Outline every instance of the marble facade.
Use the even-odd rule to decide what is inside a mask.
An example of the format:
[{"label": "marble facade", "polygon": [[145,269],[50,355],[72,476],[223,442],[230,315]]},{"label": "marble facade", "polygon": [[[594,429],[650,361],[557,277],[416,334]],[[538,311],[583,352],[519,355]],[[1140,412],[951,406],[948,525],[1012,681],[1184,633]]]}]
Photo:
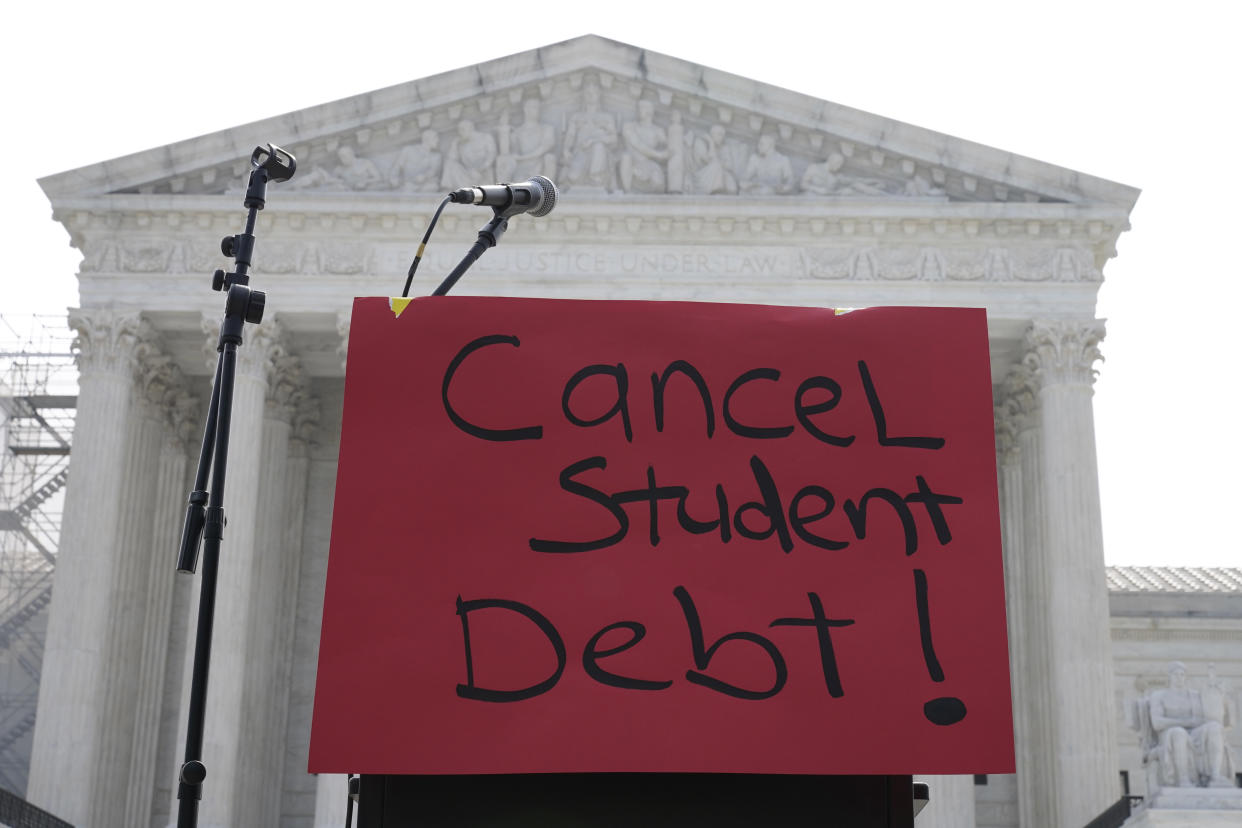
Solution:
[{"label": "marble facade", "polygon": [[[606,299],[674,299],[847,307],[890,304],[983,306],[989,313],[1018,756],[1012,825],[1079,827],[1117,799],[1121,744],[1100,523],[1091,394],[1104,324],[1095,318],[1095,296],[1138,192],[1127,187],[599,38],[589,36],[49,177],[40,182],[81,254],[79,331],[81,394],[28,798],[82,827],[169,823],[188,679],[187,642],[198,589],[173,573],[172,561],[209,375],[222,301],[207,288],[222,236],[240,231],[246,160],[255,144],[280,143],[300,159],[294,180],[272,185],[258,226],[253,286],[268,293],[267,316],[241,347],[226,508],[229,512],[210,692],[203,825],[337,825],[342,781],[311,777],[304,770],[352,296],[397,294],[430,212],[444,189],[542,174],[559,182],[563,199],[548,217],[515,219],[502,244],[480,259],[454,293]],[[424,293],[460,259],[486,215],[462,207],[447,211],[421,265],[416,291]],[[920,824],[974,825],[975,798],[966,778],[941,783],[957,814],[920,817]]]}]

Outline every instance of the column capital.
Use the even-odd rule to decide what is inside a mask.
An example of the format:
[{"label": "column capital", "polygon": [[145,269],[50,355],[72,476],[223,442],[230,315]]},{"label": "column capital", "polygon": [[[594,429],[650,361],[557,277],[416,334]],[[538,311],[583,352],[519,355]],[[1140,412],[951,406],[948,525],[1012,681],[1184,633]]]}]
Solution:
[{"label": "column capital", "polygon": [[1022,363],[1012,366],[1006,374],[1001,384],[999,398],[996,407],[1012,432],[1016,434],[1033,427],[1037,424],[1039,383],[1037,378],[1033,355],[1028,354]]},{"label": "column capital", "polygon": [[68,324],[76,333],[72,346],[79,371],[83,374],[106,372],[129,375],[134,369],[137,356],[136,348],[142,335],[145,324],[138,311],[109,308],[69,309]]},{"label": "column capital", "polygon": [[135,370],[136,383],[139,395],[142,400],[158,408],[166,406],[177,392],[184,389],[184,377],[172,358],[164,350],[161,343],[150,327],[145,325],[136,347]]},{"label": "column capital", "polygon": [[1029,352],[1024,362],[1033,370],[1041,388],[1051,385],[1093,385],[1096,373],[1094,362],[1103,359],[1098,346],[1105,334],[1105,320],[1035,320],[1025,336]]},{"label": "column capital", "polygon": [[198,398],[189,392],[186,378],[174,359],[168,354],[158,333],[144,321],[137,332],[134,366],[138,402],[145,405],[169,428],[169,437],[175,442],[188,446],[193,440],[198,418]]},{"label": "column capital", "polygon": [[282,346],[272,352],[268,380],[268,393],[266,401],[266,415],[281,422],[292,423],[300,394],[305,383],[305,376],[299,358],[285,351]]},{"label": "column capital", "polygon": [[172,437],[181,445],[188,448],[197,445],[202,436],[202,427],[199,421],[200,401],[198,397],[182,390],[175,395],[167,409]]}]

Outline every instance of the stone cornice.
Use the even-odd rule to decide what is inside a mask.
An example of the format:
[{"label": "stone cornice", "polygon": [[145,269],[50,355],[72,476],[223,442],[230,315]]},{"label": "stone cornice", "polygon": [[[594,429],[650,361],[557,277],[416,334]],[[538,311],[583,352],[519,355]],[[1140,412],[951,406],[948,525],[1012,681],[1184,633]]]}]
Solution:
[{"label": "stone cornice", "polygon": [[[503,246],[486,258],[498,264],[521,250],[528,259],[539,248],[543,256],[569,246],[631,253],[640,248],[651,253],[704,253],[709,247],[723,257],[746,245],[798,259],[788,267],[790,276],[836,279],[938,279],[1003,282],[1100,282],[1104,262],[1115,252],[1110,239],[1118,230],[1102,220],[1084,220],[957,216],[843,217],[787,212],[765,216],[628,214],[548,216],[512,227]],[[423,226],[417,218],[385,214],[309,214],[291,211],[273,218],[256,244],[256,268],[267,273],[349,274],[405,272]],[[82,273],[207,273],[228,263],[219,251],[219,238],[236,229],[236,213],[225,217],[212,214],[95,214],[77,210],[70,221],[73,242],[85,253]],[[474,231],[476,214],[447,216],[427,252],[437,257],[457,251],[453,239]],[[616,263],[592,268],[593,273],[610,267],[619,274],[633,269]],[[515,273],[530,271],[514,263]]]},{"label": "stone cornice", "polygon": [[[1072,227],[1100,221],[1117,234],[1129,228],[1127,210],[1108,204],[1075,204],[1059,202],[957,202],[934,198],[902,197],[834,197],[803,194],[783,196],[604,195],[600,194],[563,194],[554,213],[542,219],[518,219],[513,226],[528,223],[544,224],[570,216],[581,218],[672,217],[713,218],[751,216],[866,220],[872,217],[899,220],[904,218],[955,221],[1069,222]],[[70,195],[53,199],[54,217],[72,232],[90,221],[170,222],[196,224],[209,215],[211,222],[230,215],[236,224],[245,218],[240,193],[219,195],[124,194]],[[332,192],[282,191],[274,184],[269,191],[270,211],[260,214],[264,221],[301,214],[376,217],[391,216],[402,222],[429,218],[440,198],[438,193],[399,194],[380,192],[339,193]],[[474,215],[480,224],[487,216],[482,211],[455,208],[444,215]]]},{"label": "stone cornice", "polygon": [[[1082,261],[1049,264],[1051,275],[1025,273],[1023,263],[991,262],[971,265],[969,279],[986,277],[997,281],[1097,281],[1126,219],[1114,210],[1058,204],[991,204],[892,202],[813,203],[803,200],[660,198],[583,202],[538,219],[520,217],[510,228],[503,250],[530,245],[625,245],[664,246],[739,245],[805,246],[812,251],[834,248],[900,247],[1003,248],[1013,251],[1043,249],[1035,258],[1053,256],[1061,249],[1090,251]],[[73,244],[88,254],[83,271],[150,272],[209,271],[226,263],[218,249],[219,237],[237,231],[242,211],[226,197],[112,196],[60,204],[54,214],[69,230]],[[292,257],[315,247],[345,252],[350,246],[392,244],[413,250],[429,215],[412,209],[410,204],[362,197],[333,204],[331,199],[291,200],[261,217],[255,260],[291,260],[283,267],[325,272],[321,264],[293,262]],[[442,238],[472,233],[486,216],[465,209],[445,212],[430,250],[443,249]],[[127,240],[121,246],[112,241],[121,235]],[[367,266],[359,261],[351,272]]]}]

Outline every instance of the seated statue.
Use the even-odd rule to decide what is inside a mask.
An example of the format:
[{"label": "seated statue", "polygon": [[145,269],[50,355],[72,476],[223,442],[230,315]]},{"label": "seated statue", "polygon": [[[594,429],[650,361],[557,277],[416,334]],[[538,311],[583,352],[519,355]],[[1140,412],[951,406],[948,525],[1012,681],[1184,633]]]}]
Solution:
[{"label": "seated statue", "polygon": [[521,176],[542,175],[553,178],[557,175],[555,147],[556,143],[555,128],[541,122],[541,103],[537,98],[530,98],[523,103],[524,122],[515,128],[508,126],[507,114],[502,120],[500,150],[496,162],[496,177],[498,181],[509,182]]},{"label": "seated statue", "polygon": [[1207,689],[1200,691],[1187,687],[1185,664],[1174,662],[1169,665],[1169,688],[1154,690],[1138,703],[1136,727],[1139,731],[1144,764],[1148,767],[1149,791],[1161,787],[1233,787],[1234,762],[1224,733],[1232,725],[1234,712],[1211,667]]},{"label": "seated statue", "polygon": [[662,163],[669,159],[670,155],[666,131],[654,123],[654,104],[647,100],[640,100],[637,105],[637,121],[626,123],[621,130],[625,148],[619,163],[619,177],[622,189],[627,192],[665,192],[665,175]]},{"label": "seated statue", "polygon": [[694,167],[687,177],[687,191],[698,194],[736,193],[738,189],[736,178],[729,170],[722,156],[726,135],[726,128],[719,124],[713,124],[706,135],[700,135],[693,140],[690,149],[691,161]]},{"label": "seated statue", "polygon": [[839,172],[844,163],[844,156],[838,153],[832,153],[822,162],[809,164],[800,180],[800,189],[804,192],[816,195],[832,195],[838,192],[843,182]]},{"label": "seated statue", "polygon": [[422,132],[420,143],[404,146],[399,153],[390,172],[389,187],[406,192],[425,192],[434,191],[439,184],[442,164],[442,155],[438,148],[438,135],[434,130],[428,129]]},{"label": "seated statue", "polygon": [[443,161],[441,185],[448,189],[475,186],[492,181],[494,177],[494,164],[497,153],[497,145],[494,136],[476,129],[473,121],[466,119],[457,124],[457,139],[453,141]]},{"label": "seated statue", "polygon": [[365,190],[375,188],[382,183],[382,177],[374,163],[367,159],[357,156],[353,149],[347,146],[341,146],[337,153],[340,164],[334,173],[348,189],[357,190]]},{"label": "seated statue", "polygon": [[766,195],[784,194],[791,192],[795,184],[791,163],[788,157],[776,150],[776,141],[772,135],[766,134],[759,138],[755,153],[751,155],[740,183],[743,194]]},{"label": "seated statue", "polygon": [[615,189],[615,176],[613,150],[617,142],[618,133],[614,116],[602,108],[601,91],[595,83],[588,83],[582,90],[583,101],[582,108],[574,112],[568,119],[563,144],[563,176],[567,185],[608,189]]}]

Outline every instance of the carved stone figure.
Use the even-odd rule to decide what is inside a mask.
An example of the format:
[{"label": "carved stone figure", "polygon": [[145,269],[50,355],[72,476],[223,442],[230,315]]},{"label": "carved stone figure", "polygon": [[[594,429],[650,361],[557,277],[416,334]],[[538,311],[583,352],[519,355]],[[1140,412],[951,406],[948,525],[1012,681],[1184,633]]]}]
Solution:
[{"label": "carved stone figure", "polygon": [[1169,688],[1153,691],[1137,703],[1137,721],[1133,723],[1139,731],[1144,762],[1148,767],[1150,790],[1166,786],[1181,787],[1233,787],[1234,762],[1225,737],[1225,730],[1233,725],[1231,705],[1211,667],[1205,691],[1189,688],[1186,683],[1186,667],[1180,661],[1169,664]]},{"label": "carved stone figure", "polygon": [[338,164],[334,170],[329,170],[323,166],[316,166],[303,177],[292,179],[293,189],[320,189],[363,190],[376,188],[382,183],[383,179],[374,163],[358,156],[351,147],[343,146],[337,150]]},{"label": "carved stone figure", "polygon": [[838,173],[844,163],[844,157],[838,153],[832,153],[823,162],[815,163],[808,165],[800,181],[800,189],[804,192],[819,195],[831,195],[836,193],[840,180]]},{"label": "carved stone figure", "polygon": [[904,195],[915,197],[922,197],[945,196],[944,189],[936,186],[924,176],[920,175],[916,175],[906,183]]},{"label": "carved stone figure", "polygon": [[506,115],[499,130],[500,152],[496,162],[496,176],[499,181],[511,181],[518,175],[527,176],[536,174],[554,178],[556,174],[555,131],[553,126],[541,122],[541,101],[532,97],[523,103],[524,122],[516,128],[509,128]]},{"label": "carved stone figure", "polygon": [[1205,687],[1201,692],[1206,720],[1219,722],[1225,729],[1229,729],[1233,724],[1236,717],[1236,711],[1228,694],[1216,673],[1215,664],[1209,664],[1207,680]]},{"label": "carved stone figure", "polygon": [[840,173],[845,160],[841,153],[830,153],[824,161],[809,165],[804,173],[800,182],[800,189],[804,192],[819,195],[888,195],[893,189],[892,183],[877,179],[867,179],[845,176]]},{"label": "carved stone figure", "polygon": [[467,119],[459,122],[457,129],[458,136],[451,145],[444,162],[441,185],[449,189],[472,186],[494,181],[494,164],[497,154],[497,147],[495,139],[492,135],[476,130],[473,121]]},{"label": "carved stone figure", "polygon": [[304,171],[299,170],[299,174],[287,183],[287,188],[294,190],[325,189],[343,189],[344,185],[340,178],[332,171],[323,165],[305,165],[309,168]]},{"label": "carved stone figure", "polygon": [[790,159],[776,150],[775,138],[769,134],[759,137],[755,153],[751,155],[742,178],[741,187],[743,193],[757,195],[769,195],[790,193],[793,189],[795,183]]},{"label": "carved stone figure", "polygon": [[618,136],[615,119],[613,115],[601,109],[601,94],[597,85],[588,82],[583,91],[583,108],[569,118],[565,133],[563,155],[566,184],[614,189],[613,149],[616,145]]},{"label": "carved stone figure", "polygon": [[389,183],[392,188],[406,192],[425,192],[435,190],[439,183],[443,160],[442,154],[438,148],[439,135],[435,131],[428,129],[422,133],[420,143],[408,145],[402,148],[396,159],[390,172]]},{"label": "carved stone figure", "polygon": [[681,193],[686,191],[686,171],[685,164],[687,144],[689,136],[684,127],[680,111],[673,110],[670,115],[670,123],[667,133],[668,150],[667,171],[667,192],[672,193]]},{"label": "carved stone figure", "polygon": [[365,190],[375,188],[381,183],[383,179],[374,163],[364,158],[358,157],[352,148],[345,146],[341,146],[337,153],[340,164],[336,171],[336,175],[349,190]]},{"label": "carved stone figure", "polygon": [[622,133],[626,149],[620,156],[619,175],[622,189],[627,192],[641,192],[656,193],[665,191],[665,177],[662,163],[669,158],[667,135],[663,129],[654,123],[654,103],[642,99],[637,105],[638,120],[624,124]]},{"label": "carved stone figure", "polygon": [[722,156],[722,150],[726,135],[726,128],[720,124],[714,124],[710,129],[708,134],[697,137],[693,142],[691,148],[691,160],[694,168],[691,174],[688,189],[697,194],[736,193],[738,189],[736,179],[726,166]]}]

